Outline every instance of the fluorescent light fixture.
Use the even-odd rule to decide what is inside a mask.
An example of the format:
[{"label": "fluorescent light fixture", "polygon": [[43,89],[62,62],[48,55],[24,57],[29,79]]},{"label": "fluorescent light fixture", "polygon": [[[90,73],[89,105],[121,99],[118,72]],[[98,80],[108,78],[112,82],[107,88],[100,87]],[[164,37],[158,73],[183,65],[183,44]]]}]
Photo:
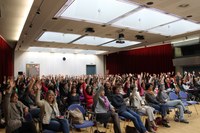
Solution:
[{"label": "fluorescent light fixture", "polygon": [[89,50],[75,49],[58,48],[53,48],[39,47],[30,47],[26,50],[29,52],[43,52],[58,53],[65,53],[80,54],[102,54],[108,51],[103,51]]},{"label": "fluorescent light fixture", "polygon": [[144,8],[132,14],[125,17],[114,23],[113,22],[113,26],[122,27],[124,27],[136,30],[142,30],[144,31],[152,28],[161,25],[174,21],[180,19],[178,18],[155,10]]},{"label": "fluorescent light fixture", "polygon": [[18,18],[15,22],[17,25],[18,23],[18,25],[15,35],[13,39],[15,40],[19,40],[19,38],[23,29],[24,25],[26,21],[31,8],[34,0],[24,0],[23,3],[23,7],[19,9],[21,11],[18,11],[22,14],[18,15],[17,14]]},{"label": "fluorescent light fixture", "polygon": [[141,42],[132,41],[124,40],[123,39],[124,43],[119,44],[121,43],[116,43],[116,41],[109,43],[108,43],[104,45],[101,45],[107,47],[112,47],[121,48],[134,45],[141,43]]},{"label": "fluorescent light fixture", "polygon": [[44,32],[39,38],[38,41],[49,42],[65,43],[68,43],[76,39],[82,35],[74,34],[67,34],[56,32],[52,32],[46,31],[48,32]]},{"label": "fluorescent light fixture", "polygon": [[115,0],[77,0],[71,1],[73,0],[68,0],[66,3],[56,15],[56,17],[59,17],[67,19],[78,20],[82,20],[95,23],[100,23],[100,24],[104,23],[108,23],[109,21],[113,20],[118,17],[123,15],[135,9],[139,6],[132,3],[123,1]]},{"label": "fluorescent light fixture", "polygon": [[195,37],[193,38],[183,39],[181,40],[173,41],[170,43],[174,44],[184,42],[196,40],[199,40],[199,37]]},{"label": "fluorescent light fixture", "polygon": [[193,22],[186,20],[180,20],[175,22],[162,26],[149,30],[149,32],[154,33],[155,33],[167,36],[173,36],[186,33],[194,31],[200,30],[200,24],[197,24]]},{"label": "fluorescent light fixture", "polygon": [[104,51],[90,50],[82,50],[82,51],[78,53],[80,54],[102,54],[107,52],[108,51]]},{"label": "fluorescent light fixture", "polygon": [[32,52],[46,52],[61,53],[77,53],[83,50],[80,49],[69,49],[61,48],[63,49],[59,48],[54,48],[40,47],[29,47],[27,50],[27,51]]},{"label": "fluorescent light fixture", "polygon": [[198,37],[194,37],[192,38],[184,39],[177,41],[179,40],[170,42],[172,43],[174,47],[183,46],[194,45],[199,43],[200,42],[200,38]]},{"label": "fluorescent light fixture", "polygon": [[76,44],[80,44],[93,45],[99,45],[103,43],[108,42],[114,39],[108,38],[104,38],[92,36],[86,36],[72,43]]}]

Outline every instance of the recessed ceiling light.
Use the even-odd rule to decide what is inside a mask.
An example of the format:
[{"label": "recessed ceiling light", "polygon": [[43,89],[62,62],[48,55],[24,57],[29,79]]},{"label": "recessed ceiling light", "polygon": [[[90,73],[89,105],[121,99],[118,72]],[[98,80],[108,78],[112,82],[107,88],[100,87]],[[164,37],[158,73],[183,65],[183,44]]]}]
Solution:
[{"label": "recessed ceiling light", "polygon": [[52,20],[57,20],[59,18],[53,17]]},{"label": "recessed ceiling light", "polygon": [[185,17],[190,18],[193,17],[191,16],[193,15],[189,15]]},{"label": "recessed ceiling light", "polygon": [[66,30],[72,32],[74,30],[72,29],[68,29]]},{"label": "recessed ceiling light", "polygon": [[148,2],[145,4],[149,5],[153,5],[155,3],[151,2]]},{"label": "recessed ceiling light", "polygon": [[185,8],[189,6],[189,4],[182,4],[177,7],[184,8]]},{"label": "recessed ceiling light", "polygon": [[95,31],[93,28],[89,27],[85,29],[85,32],[88,33],[94,33]]}]

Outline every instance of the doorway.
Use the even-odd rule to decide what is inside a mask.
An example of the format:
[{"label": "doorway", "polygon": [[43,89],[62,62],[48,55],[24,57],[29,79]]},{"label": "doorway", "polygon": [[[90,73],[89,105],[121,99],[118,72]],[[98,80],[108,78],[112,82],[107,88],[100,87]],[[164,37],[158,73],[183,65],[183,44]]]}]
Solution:
[{"label": "doorway", "polygon": [[96,65],[86,65],[86,74],[88,75],[92,75],[96,74]]},{"label": "doorway", "polygon": [[26,64],[26,76],[31,77],[36,77],[40,76],[40,65],[38,64]]}]

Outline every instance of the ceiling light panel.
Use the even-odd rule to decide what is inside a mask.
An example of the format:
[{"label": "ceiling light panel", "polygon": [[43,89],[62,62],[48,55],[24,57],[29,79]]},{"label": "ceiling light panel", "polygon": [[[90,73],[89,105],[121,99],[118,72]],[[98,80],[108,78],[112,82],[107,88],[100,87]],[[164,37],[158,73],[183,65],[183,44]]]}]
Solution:
[{"label": "ceiling light panel", "polygon": [[107,23],[110,21],[135,9],[139,6],[134,4],[127,2],[116,0],[76,0],[72,1],[68,0],[67,2],[61,9],[57,14],[56,17],[59,17],[67,19],[80,20],[84,20],[90,22],[103,24],[101,23]]},{"label": "ceiling light panel", "polygon": [[107,52],[108,51],[104,51],[90,50],[82,50],[82,51],[78,53],[80,54],[102,54]]},{"label": "ceiling light panel", "polygon": [[92,36],[86,36],[72,43],[76,44],[80,44],[91,45],[99,45],[103,43],[108,42],[112,40],[114,40],[109,38],[104,38]]},{"label": "ceiling light panel", "polygon": [[162,26],[149,30],[149,32],[154,33],[155,33],[167,36],[173,36],[186,33],[198,30],[200,30],[200,24],[197,24],[193,22],[185,20],[180,20],[175,22]]},{"label": "ceiling light panel", "polygon": [[49,42],[65,43],[68,43],[76,39],[82,35],[74,34],[67,34],[56,32],[52,32],[46,31],[48,32],[44,32],[39,38],[38,41]]},{"label": "ceiling light panel", "polygon": [[145,31],[154,27],[156,27],[170,22],[180,19],[178,18],[155,10],[144,8],[132,14],[125,17],[114,23],[113,22],[113,26],[122,27],[124,27],[132,29],[141,31]]},{"label": "ceiling light panel", "polygon": [[112,47],[121,48],[134,45],[141,43],[142,42],[130,41],[124,40],[123,39],[124,43],[116,43],[116,41],[110,42],[112,43],[108,43],[104,45],[101,45],[107,47]]},{"label": "ceiling light panel", "polygon": [[[31,9],[32,5],[34,1],[35,0],[22,0],[24,1],[20,4],[19,3],[22,1],[19,1],[18,5],[19,7],[19,5],[21,6],[20,9],[16,8],[15,7],[14,11],[13,9],[8,9],[9,14],[10,13],[14,13],[16,15],[14,16],[19,16],[17,17],[13,17],[13,19],[15,22],[16,27],[14,28],[13,27],[10,29],[14,29],[16,28],[16,30],[14,30],[13,34],[11,34],[15,36],[13,36],[13,40],[17,41],[17,39],[18,41],[20,36],[26,21],[29,13]],[[1,9],[2,10],[4,6],[0,4],[1,5],[0,7],[0,11]],[[5,13],[5,17],[7,17],[6,15]],[[5,4],[7,2],[6,0]],[[16,9],[17,9],[17,11],[15,10]],[[23,2],[23,6],[22,4]],[[0,12],[1,15],[1,11]],[[8,13],[7,15],[9,15]],[[19,13],[21,14],[18,14]]]},{"label": "ceiling light panel", "polygon": [[46,52],[61,53],[77,53],[81,51],[80,49],[69,49],[61,48],[63,49],[59,48],[53,48],[39,47],[29,47],[27,50],[27,51],[32,52]]},{"label": "ceiling light panel", "polygon": [[39,47],[29,47],[27,50],[27,51],[32,52],[43,52],[58,53],[66,53],[81,54],[102,54],[108,51],[103,51],[89,50],[76,49],[72,49],[58,48],[53,48]]}]

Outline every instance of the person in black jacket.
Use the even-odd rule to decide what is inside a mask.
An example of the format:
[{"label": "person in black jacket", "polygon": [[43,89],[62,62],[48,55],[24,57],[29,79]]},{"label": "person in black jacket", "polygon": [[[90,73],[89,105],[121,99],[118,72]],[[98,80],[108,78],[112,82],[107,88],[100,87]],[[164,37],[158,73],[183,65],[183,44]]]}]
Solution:
[{"label": "person in black jacket", "polygon": [[77,89],[75,85],[73,87],[72,85],[71,92],[68,93],[68,99],[67,99],[69,107],[71,104],[80,104],[80,97],[78,93],[77,94]]},{"label": "person in black jacket", "polygon": [[112,100],[112,104],[116,109],[119,115],[126,118],[126,119],[130,119],[133,123],[136,129],[141,133],[148,133],[148,132],[142,122],[140,117],[137,113],[132,110],[128,108],[127,107],[125,103],[123,98],[127,97],[126,96],[119,93],[120,89],[117,87],[113,87],[113,90],[114,94]]}]

